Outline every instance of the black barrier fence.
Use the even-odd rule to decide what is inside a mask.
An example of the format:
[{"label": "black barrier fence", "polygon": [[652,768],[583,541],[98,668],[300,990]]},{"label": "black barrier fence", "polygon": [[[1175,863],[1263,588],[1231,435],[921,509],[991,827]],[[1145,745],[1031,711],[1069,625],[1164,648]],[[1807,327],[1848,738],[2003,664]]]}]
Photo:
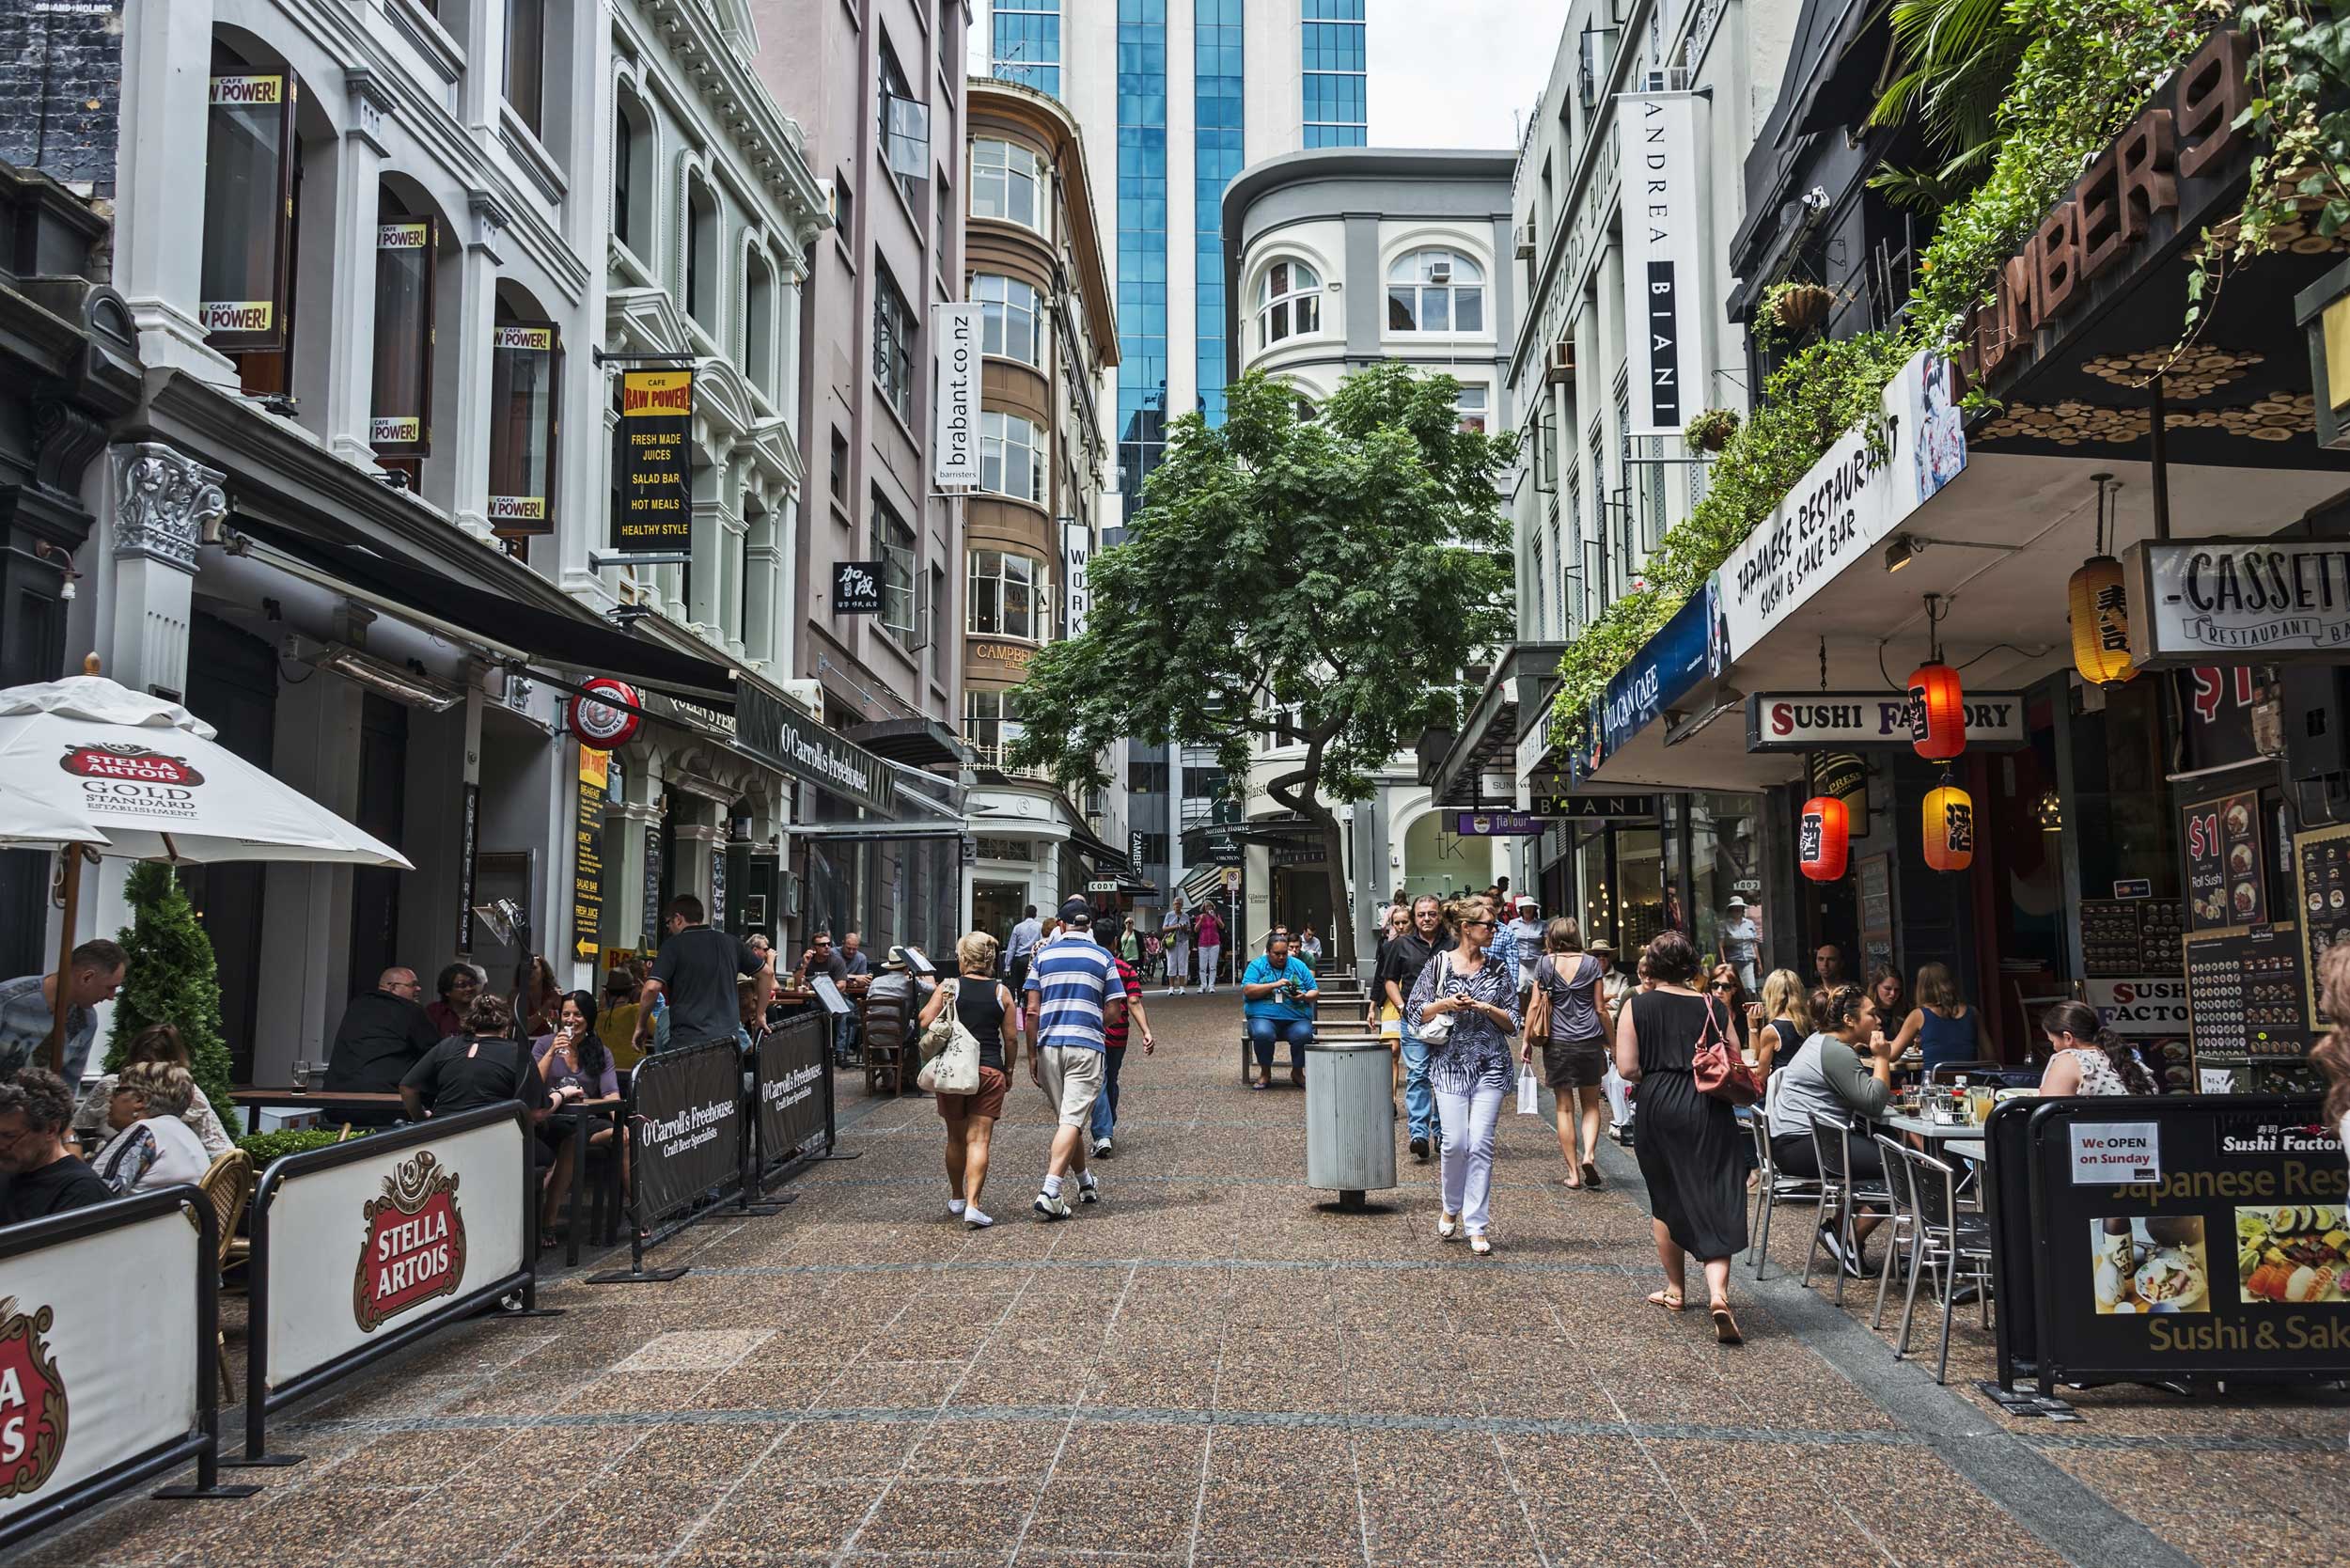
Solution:
[{"label": "black barrier fence", "polygon": [[830,1020],[813,1011],[788,1021],[765,1036],[754,1056],[753,1091],[756,1103],[754,1184],[764,1187],[810,1155],[830,1152],[835,1141],[834,1084],[827,1050]]},{"label": "black barrier fence", "polygon": [[[176,1185],[0,1230],[0,1550],[12,1546],[134,1486],[195,1462],[196,1483],[162,1489],[155,1497],[180,1499],[249,1497],[259,1488],[218,1482],[218,1225],[211,1202],[194,1186]],[[162,1217],[196,1231],[184,1375],[184,1425],[165,1411],[141,1418],[165,1371],[157,1351],[168,1339],[160,1319],[173,1283],[156,1275],[149,1289],[122,1297],[123,1276],[64,1263],[62,1254]],[[133,1324],[100,1326],[106,1302],[75,1301],[75,1293],[134,1304]],[[143,1247],[140,1256],[115,1261],[125,1269],[157,1270],[161,1262]],[[75,1476],[83,1453],[98,1451],[98,1468]],[[144,1356],[126,1356],[127,1342],[143,1338]]]},{"label": "black barrier fence", "polygon": [[[495,1314],[502,1318],[551,1316],[536,1300],[539,1194],[530,1108],[507,1101],[277,1159],[258,1178],[250,1217],[248,1369],[243,1457],[223,1462],[242,1466],[297,1463],[302,1455],[267,1452],[265,1426],[270,1414],[511,1295],[520,1306]],[[509,1259],[499,1250],[500,1231],[518,1223],[520,1243]],[[335,1306],[321,1311],[313,1292],[332,1293]],[[509,1128],[513,1138],[479,1138],[470,1135]]]},{"label": "black barrier fence", "polygon": [[633,1073],[629,1098],[631,1264],[626,1270],[609,1270],[588,1277],[590,1284],[671,1280],[685,1272],[682,1268],[646,1270],[644,1253],[698,1217],[698,1212],[744,1192],[746,1127],[744,1113],[744,1064],[741,1050],[731,1042],[718,1042],[665,1052],[644,1059]]},{"label": "black barrier fence", "polygon": [[2181,1096],[2017,1101],[1995,1113],[1988,1134],[2000,1302],[1999,1376],[2036,1375],[2042,1399],[2053,1399],[2057,1384],[2219,1380],[2315,1383],[2350,1375],[2350,1168],[2316,1098],[2304,1096]]}]

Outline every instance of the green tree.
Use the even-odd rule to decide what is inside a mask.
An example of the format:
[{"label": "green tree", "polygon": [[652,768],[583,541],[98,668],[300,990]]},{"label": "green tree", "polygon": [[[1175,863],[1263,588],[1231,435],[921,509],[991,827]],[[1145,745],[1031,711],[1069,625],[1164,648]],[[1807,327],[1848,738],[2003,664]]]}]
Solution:
[{"label": "green tree", "polygon": [[1104,782],[1104,756],[1126,740],[1214,746],[1229,778],[1246,779],[1257,743],[1297,745],[1301,753],[1262,782],[1274,800],[1314,823],[1325,850],[1338,962],[1352,961],[1344,841],[1334,805],[1370,798],[1374,773],[1430,725],[1457,723],[1463,670],[1512,636],[1513,567],[1496,484],[1513,459],[1515,440],[1461,429],[1455,380],[1385,362],[1348,377],[1317,413],[1300,407],[1295,388],[1256,371],[1229,388],[1225,421],[1213,428],[1196,413],[1178,419],[1124,542],[1102,553],[1091,567],[1092,604],[1083,634],[1040,651],[1018,695],[1024,731],[1007,750],[1008,766],[1046,770],[1072,790]]},{"label": "green tree", "polygon": [[234,1077],[231,1058],[222,1037],[222,1009],[215,960],[209,937],[169,865],[147,861],[132,867],[124,892],[133,911],[133,923],[117,933],[128,956],[123,984],[115,1003],[104,1064],[108,1071],[118,1070],[136,1033],[154,1023],[176,1026],[191,1056],[193,1075],[217,1109],[227,1108]]}]

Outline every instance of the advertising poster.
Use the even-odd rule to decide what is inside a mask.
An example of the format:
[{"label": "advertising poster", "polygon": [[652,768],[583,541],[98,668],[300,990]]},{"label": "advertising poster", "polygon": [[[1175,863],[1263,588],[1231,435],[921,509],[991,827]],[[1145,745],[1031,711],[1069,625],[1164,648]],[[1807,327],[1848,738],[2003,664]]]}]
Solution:
[{"label": "advertising poster", "polygon": [[632,1163],[642,1219],[648,1224],[682,1209],[711,1190],[733,1185],[740,1175],[744,1130],[741,1113],[742,1055],[730,1041],[662,1053],[639,1066],[634,1082],[634,1144]]},{"label": "advertising poster", "polygon": [[607,794],[610,753],[584,745],[579,746],[576,777],[576,810],[572,871],[572,923],[575,959],[593,963],[601,951],[603,936],[601,918],[603,901],[603,815]]},{"label": "advertising poster", "polygon": [[2336,943],[2350,942],[2350,826],[2336,826],[2298,834],[2294,839],[2294,869],[2305,943],[2303,969],[2308,988],[2308,1020],[2312,1030],[2327,1030],[2334,1023],[2320,1004],[2316,980],[2319,959]]},{"label": "advertising poster", "polygon": [[763,1163],[774,1166],[824,1140],[826,1121],[824,1093],[826,1021],[816,1014],[807,1014],[770,1032],[758,1050],[757,1074],[760,1148]]},{"label": "advertising poster", "polygon": [[627,370],[621,374],[621,414],[618,428],[619,504],[613,520],[613,547],[619,551],[683,551],[691,548],[693,512],[689,457],[694,399],[692,369]]},{"label": "advertising poster", "polygon": [[2182,851],[2185,859],[2190,929],[2196,931],[2263,924],[2268,920],[2261,857],[2261,813],[2257,792],[2244,792],[2183,807]]}]

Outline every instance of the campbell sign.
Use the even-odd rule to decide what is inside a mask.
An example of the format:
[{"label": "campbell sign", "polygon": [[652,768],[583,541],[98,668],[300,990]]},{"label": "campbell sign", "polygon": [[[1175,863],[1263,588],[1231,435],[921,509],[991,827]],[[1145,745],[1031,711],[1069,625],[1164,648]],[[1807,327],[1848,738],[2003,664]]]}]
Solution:
[{"label": "campbell sign", "polygon": [[466,1242],[464,1220],[456,1199],[460,1177],[443,1168],[433,1152],[421,1151],[383,1179],[383,1195],[368,1201],[362,1211],[366,1231],[353,1285],[353,1317],[361,1331],[370,1333],[393,1317],[431,1299],[454,1294],[464,1271]]}]

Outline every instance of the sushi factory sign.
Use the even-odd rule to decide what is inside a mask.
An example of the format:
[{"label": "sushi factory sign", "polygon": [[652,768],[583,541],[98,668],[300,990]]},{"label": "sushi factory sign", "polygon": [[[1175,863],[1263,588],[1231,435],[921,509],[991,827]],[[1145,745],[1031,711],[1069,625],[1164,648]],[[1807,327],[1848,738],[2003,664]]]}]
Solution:
[{"label": "sushi factory sign", "polygon": [[2029,1113],[2029,1194],[2003,1178],[1996,1207],[2006,1224],[2029,1226],[2036,1263],[2029,1305],[2044,1378],[2081,1383],[2237,1376],[2323,1382],[2350,1374],[2350,1175],[2338,1137],[2323,1123],[2317,1097],[2182,1096],[2130,1101],[2127,1121],[2109,1121],[2118,1102],[2104,1098],[2042,1102]]}]

